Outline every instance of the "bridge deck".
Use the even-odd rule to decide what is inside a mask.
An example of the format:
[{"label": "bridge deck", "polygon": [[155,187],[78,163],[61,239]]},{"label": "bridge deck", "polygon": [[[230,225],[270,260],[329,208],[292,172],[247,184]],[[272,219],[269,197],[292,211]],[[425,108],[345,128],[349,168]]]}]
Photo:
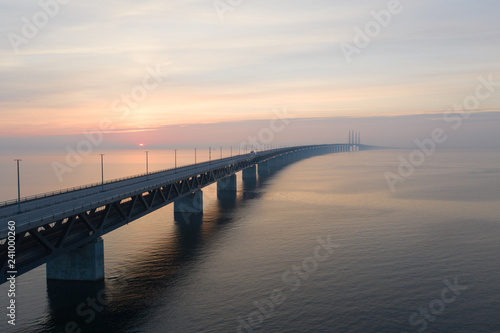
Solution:
[{"label": "bridge deck", "polygon": [[91,207],[101,202],[104,204],[109,201],[114,201],[121,197],[127,197],[138,192],[144,192],[150,189],[159,187],[163,184],[170,183],[211,170],[215,168],[258,157],[262,157],[264,153],[258,153],[256,154],[248,154],[206,162],[195,165],[191,165],[179,168],[136,177],[126,180],[122,180],[92,187],[68,192],[42,198],[35,199],[21,203],[21,213],[18,213],[18,208],[17,204],[6,206],[0,208],[0,216],[2,222],[0,225],[0,239],[5,238],[7,234],[7,224],[8,220],[15,220],[16,224],[16,233],[25,231],[37,226],[37,224],[43,225],[45,220],[52,219],[56,216]]}]

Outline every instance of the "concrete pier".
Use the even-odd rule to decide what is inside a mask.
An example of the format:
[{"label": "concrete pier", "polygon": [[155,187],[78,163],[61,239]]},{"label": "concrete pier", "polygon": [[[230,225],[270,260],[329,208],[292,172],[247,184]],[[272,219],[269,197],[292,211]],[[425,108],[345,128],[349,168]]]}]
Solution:
[{"label": "concrete pier", "polygon": [[47,262],[46,267],[46,273],[47,279],[52,280],[87,281],[99,281],[104,279],[104,251],[102,238],[98,238],[90,243]]},{"label": "concrete pier", "polygon": [[259,177],[267,177],[270,173],[270,171],[269,162],[265,161],[258,164],[258,173]]},{"label": "concrete pier", "polygon": [[175,201],[174,202],[174,213],[203,213],[203,191],[199,190]]},{"label": "concrete pier", "polygon": [[257,178],[257,167],[255,164],[254,166],[247,168],[242,171],[242,176],[243,180],[256,180]]},{"label": "concrete pier", "polygon": [[236,174],[234,174],[230,176],[217,181],[217,195],[218,199],[236,198],[237,192],[237,179]]}]

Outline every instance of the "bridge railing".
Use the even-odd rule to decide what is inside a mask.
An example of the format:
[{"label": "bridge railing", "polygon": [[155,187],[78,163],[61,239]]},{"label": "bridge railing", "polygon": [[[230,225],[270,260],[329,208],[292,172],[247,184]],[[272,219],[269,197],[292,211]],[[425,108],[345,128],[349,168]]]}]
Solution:
[{"label": "bridge railing", "polygon": [[[35,195],[30,196],[22,197],[20,201],[21,203],[37,199],[44,198],[81,190],[88,189],[93,187],[97,187],[111,183],[114,183],[144,176],[148,175],[146,173],[137,175],[119,178],[105,181],[104,183],[100,182],[93,183],[85,185],[67,188]],[[18,199],[13,199],[1,202],[0,203],[0,207],[12,205],[18,203]],[[167,169],[159,171],[150,173],[149,174],[150,175],[160,172],[165,172],[169,170],[174,170],[172,169]]]},{"label": "bridge railing", "polygon": [[[208,161],[200,163],[184,166],[182,167],[165,169],[148,173],[144,173],[105,181],[104,183],[100,182],[97,182],[89,184],[52,191],[30,196],[22,197],[19,203],[24,203],[30,201],[64,194],[92,188],[96,188],[113,183],[116,183],[132,179],[137,178],[139,183],[140,178],[145,177],[149,177],[173,171],[183,171],[196,168],[206,163],[211,163]],[[4,207],[18,204],[18,199],[12,199],[6,201],[0,202],[0,207]],[[272,151],[279,151],[288,150],[287,147],[258,152],[264,155],[274,152]],[[228,157],[211,161],[210,162],[227,160],[232,158],[246,156],[252,154],[244,154]],[[33,208],[40,208],[45,206],[39,206]]]},{"label": "bridge railing", "polygon": [[[88,203],[77,206],[63,211],[48,215],[43,216],[33,220],[18,225],[18,230],[24,230],[27,226],[28,230],[32,225],[36,225],[38,222],[42,222],[49,220],[53,221],[57,218],[65,218],[69,213],[83,212],[90,209],[105,205],[118,199],[128,197],[135,194],[148,191],[164,184],[164,181],[158,181],[155,183],[128,191]],[[190,165],[182,168],[190,169],[197,168],[203,165],[208,166],[211,164],[207,161],[196,165]],[[174,182],[185,179],[186,175],[183,176],[180,175],[170,181]],[[3,229],[1,232],[0,239],[5,237]],[[231,158],[223,158],[225,159],[212,161],[213,162],[222,162],[220,161]],[[156,174],[163,171],[155,172]],[[176,170],[175,169],[167,169],[169,170]],[[205,170],[200,171],[205,173]]]},{"label": "bridge railing", "polygon": [[[208,162],[209,161],[200,163],[176,168],[172,168],[160,170],[152,172],[129,176],[105,181],[104,183],[100,182],[93,183],[85,185],[63,189],[30,196],[24,197],[21,198],[20,202],[23,203],[34,200],[68,193],[93,188],[98,188],[104,185],[125,181],[136,178],[137,178],[140,183],[142,177],[149,177],[156,178],[153,176],[170,172],[171,173],[181,171],[185,171],[196,168]],[[0,202],[0,207],[3,207],[17,204],[19,200],[15,199],[6,201]],[[248,153],[243,155],[237,155],[233,157],[228,157],[221,159],[210,161],[212,162],[225,160],[233,158],[240,156],[249,155]],[[39,206],[35,208],[40,208],[44,206]]]},{"label": "bridge railing", "polygon": [[[154,172],[149,174],[154,176],[147,179],[147,181],[153,181],[146,186],[142,186],[119,194],[93,201],[89,203],[82,204],[65,211],[47,215],[23,224],[23,226],[30,226],[38,221],[42,222],[49,218],[55,219],[57,217],[63,216],[68,213],[73,213],[78,210],[82,211],[121,197],[140,192],[149,190],[165,183],[165,179],[159,180],[166,176],[164,173],[169,172],[168,176],[178,175],[168,180],[170,182],[174,182],[191,177],[190,171],[194,169],[198,173],[208,172],[212,167],[219,167],[228,161],[232,160],[236,163],[241,162],[247,159],[257,163],[266,159],[288,154],[292,152],[301,152],[312,148],[307,146],[299,149],[274,149],[270,151],[262,152],[255,154],[250,154],[238,155],[221,159],[203,162],[195,165],[190,165],[179,168],[173,168]],[[138,182],[128,183],[110,188],[107,191],[115,190],[143,182],[145,179],[140,177],[148,174],[146,174],[131,176],[105,182],[105,184],[122,181],[133,178],[138,178]],[[50,203],[29,208],[26,212],[56,204],[58,202],[51,201]],[[87,185],[74,188],[77,189],[89,188],[93,186],[98,188],[101,187],[101,182]],[[87,196],[96,195],[95,191],[93,191],[77,197],[73,196],[71,199],[81,198]],[[72,189],[65,189],[67,190],[55,191],[55,193],[67,193]],[[43,194],[36,196],[43,197]]]}]

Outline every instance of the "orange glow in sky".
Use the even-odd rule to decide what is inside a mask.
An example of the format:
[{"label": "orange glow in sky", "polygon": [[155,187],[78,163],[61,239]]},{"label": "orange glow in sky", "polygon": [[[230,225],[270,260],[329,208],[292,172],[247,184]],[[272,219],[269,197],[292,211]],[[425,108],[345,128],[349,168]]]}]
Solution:
[{"label": "orange glow in sky", "polygon": [[[73,6],[80,9],[63,13],[56,27],[41,27],[36,37],[26,39],[19,17],[32,17],[34,13],[21,2],[11,1],[9,11],[17,14],[0,16],[0,33],[20,35],[20,44],[5,37],[0,45],[0,138],[12,138],[63,135],[80,135],[89,131],[107,133],[129,133],[122,136],[131,147],[146,147],[141,142],[158,143],[156,130],[170,126],[249,121],[274,119],[274,110],[287,108],[289,118],[365,117],[443,113],[466,98],[478,83],[477,79],[497,72],[500,43],[492,43],[491,31],[499,31],[500,23],[496,14],[500,8],[500,2],[491,2],[477,9],[477,2],[463,1],[452,17],[444,6],[438,10],[433,2],[407,2],[401,15],[388,26],[383,26],[367,14],[385,9],[372,1],[319,1],[313,6],[301,1],[292,6],[280,1],[271,8],[283,13],[278,21],[268,6],[261,6],[225,12],[226,21],[222,25],[220,14],[204,1],[189,1],[190,5],[154,0],[132,10],[117,7],[112,3],[89,1]],[[374,23],[380,31],[369,38],[365,46],[359,47],[357,27],[363,30]],[[498,97],[481,100],[480,110],[500,112]],[[123,32],[112,27],[130,27],[131,19],[136,24],[124,43]],[[75,63],[75,56],[84,54],[86,60]],[[202,142],[199,130],[189,133]],[[499,79],[496,75],[491,81],[496,84]]]}]

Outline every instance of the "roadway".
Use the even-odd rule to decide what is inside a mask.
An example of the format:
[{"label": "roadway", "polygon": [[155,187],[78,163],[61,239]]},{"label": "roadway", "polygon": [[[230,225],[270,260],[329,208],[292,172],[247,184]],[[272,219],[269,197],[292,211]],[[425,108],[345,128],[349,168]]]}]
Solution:
[{"label": "roadway", "polygon": [[94,208],[100,203],[105,204],[124,198],[166,185],[222,167],[246,160],[253,159],[257,161],[265,159],[267,155],[275,155],[303,147],[283,148],[251,154],[246,154],[178,168],[152,173],[123,180],[112,181],[103,185],[99,185],[21,202],[21,212],[18,212],[18,203],[0,207],[0,239],[7,237],[7,222],[12,220],[16,222],[16,234],[45,224],[49,220],[54,221],[58,216],[62,218],[70,213]]}]

